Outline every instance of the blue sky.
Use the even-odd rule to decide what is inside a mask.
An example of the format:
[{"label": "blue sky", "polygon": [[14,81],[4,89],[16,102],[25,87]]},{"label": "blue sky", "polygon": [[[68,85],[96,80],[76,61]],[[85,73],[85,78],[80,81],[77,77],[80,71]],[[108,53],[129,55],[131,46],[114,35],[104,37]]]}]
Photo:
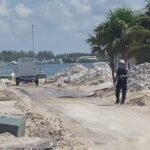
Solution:
[{"label": "blue sky", "polygon": [[144,0],[0,0],[0,50],[6,49],[17,50],[32,50],[31,33],[31,25],[34,24],[35,42],[35,47],[36,51],[41,50],[52,50],[55,54],[69,52],[90,52],[90,48],[85,41],[89,33],[91,33],[93,28],[97,25],[105,20],[106,13],[109,9],[113,9],[119,7],[123,5],[127,5],[132,8],[136,10],[140,9],[144,7]]}]

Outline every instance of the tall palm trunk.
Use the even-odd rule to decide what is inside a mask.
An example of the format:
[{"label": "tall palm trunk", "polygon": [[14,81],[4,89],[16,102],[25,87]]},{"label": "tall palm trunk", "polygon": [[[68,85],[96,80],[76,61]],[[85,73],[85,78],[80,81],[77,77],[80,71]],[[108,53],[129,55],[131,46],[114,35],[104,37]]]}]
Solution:
[{"label": "tall palm trunk", "polygon": [[127,47],[126,39],[127,41],[126,36],[125,32],[126,34],[126,29],[124,28],[122,28],[122,36],[121,34],[123,48],[122,55],[122,59],[126,60],[124,61],[127,62],[127,50],[128,52]]},{"label": "tall palm trunk", "polygon": [[126,46],[125,45],[122,55],[122,57],[125,61],[126,63],[128,58],[127,50]]},{"label": "tall palm trunk", "polygon": [[114,59],[114,54],[110,54],[110,66],[112,74],[113,83],[115,84],[115,72]]}]

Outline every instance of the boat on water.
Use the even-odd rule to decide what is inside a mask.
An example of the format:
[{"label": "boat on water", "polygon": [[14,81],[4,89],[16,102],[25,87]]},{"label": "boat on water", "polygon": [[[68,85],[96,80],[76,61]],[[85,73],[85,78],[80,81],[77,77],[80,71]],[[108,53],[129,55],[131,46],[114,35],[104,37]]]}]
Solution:
[{"label": "boat on water", "polygon": [[18,65],[18,62],[17,61],[13,61],[9,63],[13,65]]}]

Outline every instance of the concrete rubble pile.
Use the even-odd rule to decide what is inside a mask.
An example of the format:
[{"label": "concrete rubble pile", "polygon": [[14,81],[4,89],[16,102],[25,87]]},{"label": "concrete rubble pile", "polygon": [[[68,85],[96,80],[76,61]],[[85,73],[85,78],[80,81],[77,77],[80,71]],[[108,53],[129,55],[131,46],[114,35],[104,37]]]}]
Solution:
[{"label": "concrete rubble pile", "polygon": [[96,63],[90,68],[89,69],[85,67],[80,64],[76,64],[69,66],[66,72],[64,73],[60,73],[48,79],[49,80],[55,80],[55,82],[61,83],[65,82],[68,83],[68,82],[72,84],[73,85],[95,85],[107,81],[111,80],[111,70],[108,64],[104,62],[98,62],[100,63]]},{"label": "concrete rubble pile", "polygon": [[47,138],[57,138],[57,140],[59,140],[63,138],[65,131],[65,129],[64,129],[62,120],[58,118],[57,119],[55,118],[56,119],[49,118],[51,119],[47,118],[44,118],[44,116],[38,114],[28,113],[24,116],[26,116],[26,132],[27,130],[26,134],[30,137],[34,137]]},{"label": "concrete rubble pile", "polygon": [[61,79],[62,78],[66,77],[67,75],[67,73],[60,73],[60,72],[50,77],[46,80],[46,83],[49,83],[56,82],[56,81]]},{"label": "concrete rubble pile", "polygon": [[150,97],[146,95],[142,95],[142,96],[135,98],[129,100],[131,101],[127,102],[127,104],[132,105],[142,106],[146,106],[150,105]]},{"label": "concrete rubble pile", "polygon": [[150,89],[150,63],[145,63],[140,65],[139,65],[132,68],[132,69],[129,73],[128,85],[129,91],[135,91],[146,90]]},{"label": "concrete rubble pile", "polygon": [[108,64],[104,62],[99,62],[101,63],[95,63],[92,68],[90,68],[88,73],[86,74],[85,79],[85,80],[89,82],[88,84],[97,84],[102,83],[106,81],[108,81],[112,79],[111,73],[111,69]]},{"label": "concrete rubble pile", "polygon": [[69,129],[64,128],[62,119],[58,118],[47,118],[39,114],[28,113],[24,116],[26,116],[26,136],[34,138],[51,139],[51,138],[56,140],[55,141],[57,149],[65,149],[66,147],[69,149],[75,149],[76,146],[78,150],[79,149],[87,149],[85,145],[87,145],[86,141],[82,141],[82,143],[79,138],[74,135],[74,134],[67,132]]}]

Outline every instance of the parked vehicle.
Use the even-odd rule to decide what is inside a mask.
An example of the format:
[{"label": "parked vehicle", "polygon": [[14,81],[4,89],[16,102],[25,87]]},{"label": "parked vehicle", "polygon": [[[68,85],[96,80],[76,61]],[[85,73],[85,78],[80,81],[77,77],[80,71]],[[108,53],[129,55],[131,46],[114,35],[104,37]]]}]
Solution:
[{"label": "parked vehicle", "polygon": [[26,83],[33,82],[38,86],[39,82],[39,80],[37,76],[36,75],[37,66],[36,65],[36,59],[34,58],[19,58],[18,63],[18,68],[16,80],[16,85],[18,86],[20,82],[22,82]]}]

